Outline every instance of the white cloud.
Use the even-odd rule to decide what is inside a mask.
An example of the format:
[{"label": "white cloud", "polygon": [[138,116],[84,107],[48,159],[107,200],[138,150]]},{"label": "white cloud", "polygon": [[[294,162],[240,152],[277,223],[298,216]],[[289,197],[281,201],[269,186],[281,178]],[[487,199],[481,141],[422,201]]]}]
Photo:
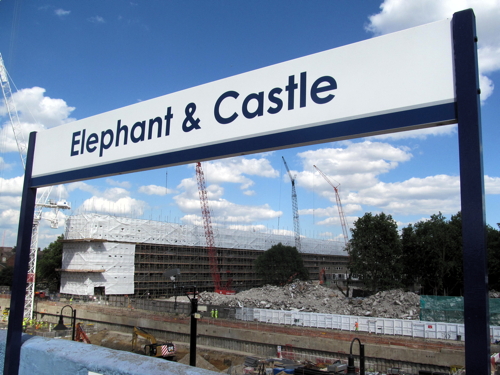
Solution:
[{"label": "white cloud", "polygon": [[17,226],[19,222],[19,214],[20,214],[19,210],[11,209],[5,209],[7,210],[2,210],[0,214],[0,223],[2,226],[7,225],[15,225]]},{"label": "white cloud", "polygon": [[24,178],[23,176],[20,176],[9,179],[0,178],[0,190],[3,196],[4,195],[21,195],[23,187]]},{"label": "white cloud", "polygon": [[425,214],[432,212],[440,211],[446,214],[455,213],[460,210],[460,181],[458,176],[437,175],[424,178],[412,178],[403,182],[389,183],[380,182],[376,185],[368,188],[359,190],[357,193],[351,192],[344,201],[351,203],[374,206],[392,214],[402,214],[406,215],[415,214]]},{"label": "white cloud", "polygon": [[106,183],[111,186],[116,186],[121,187],[126,189],[130,189],[131,187],[131,183],[128,181],[122,181],[122,182],[115,180],[111,178],[106,178]]},{"label": "white cloud", "polygon": [[70,11],[59,8],[54,11],[55,14],[60,17],[64,17],[70,14],[72,12]]},{"label": "white cloud", "polygon": [[485,189],[485,193],[488,194],[500,194],[500,177],[491,177],[487,175],[484,177]]},{"label": "white cloud", "polygon": [[262,158],[258,159],[254,158],[234,157],[211,162],[207,162],[202,164],[203,171],[207,182],[214,183],[227,183],[225,182],[241,184],[241,189],[246,190],[255,183],[245,175],[274,178],[279,176],[279,172],[274,169],[268,159]]},{"label": "white cloud", "polygon": [[481,100],[485,101],[493,92],[493,86],[491,80],[484,76],[500,69],[500,22],[500,0],[422,0],[386,0],[380,5],[381,11],[369,17],[369,22],[365,29],[375,35],[380,35],[452,17],[453,13],[469,8],[473,8],[476,18],[476,25],[478,37],[478,49],[481,90]]},{"label": "white cloud", "polygon": [[[282,215],[282,212],[273,210],[268,204],[257,206],[241,205],[230,202],[224,199],[209,200],[209,206],[212,213],[212,221],[220,224],[237,225],[242,225],[239,223],[250,223],[258,221],[273,219]],[[201,209],[199,200],[190,199],[177,199],[176,201],[180,209],[185,212],[191,212],[196,213],[186,215],[181,219],[185,222],[189,222],[194,224],[200,220],[201,220]]]},{"label": "white cloud", "polygon": [[0,198],[0,210],[13,209],[14,209],[18,210],[21,204],[21,195],[15,196],[9,196],[1,195]]},{"label": "white cloud", "polygon": [[307,151],[297,154],[302,160],[304,171],[297,174],[297,180],[299,185],[308,189],[319,193],[335,202],[333,189],[313,167],[315,164],[337,188],[340,182],[343,191],[347,191],[375,185],[378,181],[377,176],[388,172],[396,168],[400,163],[410,160],[412,156],[407,147],[396,147],[386,143],[366,141],[357,143],[347,142],[335,143],[344,147],[333,147]]},{"label": "white cloud", "polygon": [[113,188],[107,189],[100,195],[103,197],[107,199],[114,200],[129,197],[130,193],[125,189],[117,187]]},{"label": "white cloud", "polygon": [[424,140],[428,138],[428,136],[448,136],[457,134],[457,125],[447,125],[445,126],[441,126],[433,127],[422,129],[414,130],[392,133],[390,133],[369,137],[366,139],[373,140],[383,140],[387,139],[390,140],[413,139],[417,139]]},{"label": "white cloud", "polygon": [[156,195],[163,196],[173,192],[172,190],[166,188],[166,187],[155,185],[149,185],[145,186],[141,186],[138,191],[141,193],[149,195]]},{"label": "white cloud", "polygon": [[101,24],[105,23],[105,21],[103,17],[101,16],[94,16],[89,18],[88,17],[88,21],[92,23]]},{"label": "white cloud", "polygon": [[82,181],[77,181],[79,182],[70,183],[66,185],[67,192],[71,192],[78,189],[79,190],[87,192],[93,195],[100,195],[99,190],[95,187]]},{"label": "white cloud", "polygon": [[[13,165],[6,162],[3,157],[0,157],[0,171],[6,170],[10,170],[13,166]],[[0,132],[1,133],[1,129]],[[1,188],[0,190],[1,192]],[[1,137],[1,134],[0,135]]]},{"label": "white cloud", "polygon": [[[69,117],[71,113],[75,108],[68,106],[64,100],[60,99],[54,99],[44,95],[46,90],[40,87],[33,87],[19,90],[12,95],[19,117],[20,123],[35,124],[37,123],[46,128],[50,128],[76,120]],[[0,108],[0,115],[7,115],[6,107],[3,104]]]},{"label": "white cloud", "polygon": [[45,89],[38,87],[33,88],[23,89],[13,94],[12,97],[16,107],[19,121],[16,125],[17,133],[17,141],[8,116],[7,109],[2,100],[0,103],[0,116],[6,116],[5,122],[0,130],[0,139],[2,139],[3,152],[19,152],[18,145],[19,141],[21,148],[25,154],[30,131],[39,131],[61,125],[76,120],[70,117],[71,112],[76,108],[68,106],[64,100],[60,99],[53,99],[44,95]]},{"label": "white cloud", "polygon": [[92,198],[85,200],[81,207],[82,211],[93,212],[98,212],[114,214],[129,215],[140,217],[144,212],[145,206],[146,208],[146,203],[135,199],[130,197],[123,197],[113,200],[108,198],[100,197],[92,197]]}]

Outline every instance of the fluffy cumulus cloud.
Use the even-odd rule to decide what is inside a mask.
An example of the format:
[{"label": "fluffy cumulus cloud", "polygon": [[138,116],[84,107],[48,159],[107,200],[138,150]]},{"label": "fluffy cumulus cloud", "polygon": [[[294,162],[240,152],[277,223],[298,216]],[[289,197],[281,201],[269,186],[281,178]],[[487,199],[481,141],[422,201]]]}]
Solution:
[{"label": "fluffy cumulus cloud", "polygon": [[[206,190],[209,207],[213,214],[214,225],[224,225],[241,226],[247,230],[258,230],[252,223],[276,218],[282,215],[281,211],[275,211],[267,204],[254,206],[234,203],[222,198],[225,191],[221,185],[229,183],[238,184],[243,191],[243,195],[250,196],[257,194],[252,190],[247,189],[256,183],[247,176],[255,176],[269,178],[275,178],[279,176],[279,172],[274,169],[269,161],[261,155],[261,158],[250,158],[238,157],[203,163],[202,167],[206,183]],[[173,198],[178,208],[187,215],[183,216],[182,221],[186,223],[203,225],[200,209],[200,201],[196,176],[191,178],[183,179],[177,188],[181,192]]]},{"label": "fluffy cumulus cloud", "polygon": [[24,178],[23,176],[20,176],[9,179],[0,178],[0,191],[2,192],[2,196],[9,195],[21,195],[23,184]]},{"label": "fluffy cumulus cloud", "polygon": [[[458,176],[438,175],[419,178],[414,177],[400,182],[382,182],[380,176],[389,172],[411,159],[412,155],[407,147],[399,147],[383,142],[364,141],[359,143],[343,142],[336,143],[332,147],[306,151],[298,154],[303,161],[304,171],[297,173],[298,185],[329,200],[333,204],[325,208],[309,208],[300,210],[300,215],[313,215],[318,218],[317,225],[338,226],[340,222],[334,186],[339,192],[344,214],[348,223],[351,223],[366,210],[384,211],[396,215],[410,215],[435,213],[437,207],[443,214],[453,214],[460,210],[460,181]],[[495,193],[500,191],[499,178],[485,176],[486,193]],[[316,165],[327,177],[331,185],[326,180],[312,165]]]},{"label": "fluffy cumulus cloud", "polygon": [[272,167],[268,159],[262,158],[250,158],[236,157],[205,163],[202,165],[206,181],[210,183],[233,183],[240,184],[241,189],[243,190],[247,189],[255,183],[248,176],[257,176],[261,177],[274,178],[279,176],[279,172]]},{"label": "fluffy cumulus cloud", "polygon": [[349,202],[377,207],[387,212],[394,214],[425,214],[436,211],[436,206],[443,214],[453,214],[460,210],[460,201],[459,197],[460,189],[460,181],[458,176],[439,175],[423,178],[411,178],[403,182],[389,183],[380,182],[374,186],[355,192],[351,192],[345,200]]},{"label": "fluffy cumulus cloud", "polygon": [[19,141],[21,148],[25,153],[29,133],[33,131],[38,131],[74,121],[75,119],[70,117],[71,112],[76,108],[68,106],[64,100],[60,99],[55,99],[45,96],[45,89],[37,87],[19,90],[12,95],[13,101],[17,110],[19,122],[15,124],[16,128],[17,141],[13,129],[9,119],[7,109],[3,101],[0,103],[0,117],[3,117],[4,123],[0,131],[0,139],[3,139],[1,152],[19,152],[18,145]]},{"label": "fluffy cumulus cloud", "polygon": [[[237,226],[276,218],[282,215],[282,211],[275,211],[267,204],[256,206],[238,204],[222,199],[208,202],[213,215],[212,222],[218,225],[229,225],[235,227]],[[198,200],[196,210],[197,208],[198,213],[185,215],[182,219],[183,222],[193,224],[202,223],[202,219],[200,211],[200,204]]]},{"label": "fluffy cumulus cloud", "polygon": [[171,190],[164,187],[156,185],[148,185],[146,186],[142,186],[137,190],[141,193],[149,195],[154,195],[163,196],[173,192]]},{"label": "fluffy cumulus cloud", "polygon": [[398,147],[385,143],[379,142],[366,141],[358,143],[344,142],[338,143],[339,146],[306,151],[297,154],[302,160],[304,171],[297,174],[297,180],[299,185],[315,192],[319,188],[323,195],[330,196],[335,200],[332,188],[313,166],[315,165],[337,187],[341,180],[342,190],[347,191],[375,185],[378,181],[378,175],[386,173],[394,169],[401,163],[411,160],[412,156],[407,147]]},{"label": "fluffy cumulus cloud", "polygon": [[470,8],[475,11],[478,39],[478,47],[481,93],[481,101],[485,100],[492,94],[494,87],[493,82],[486,76],[489,74],[500,69],[500,22],[500,0],[411,0],[385,0],[380,7],[381,11],[369,17],[369,22],[366,26],[367,30],[375,35],[380,35],[452,17],[454,12]]},{"label": "fluffy cumulus cloud", "polygon": [[128,215],[136,217],[139,217],[143,215],[146,204],[145,202],[127,196],[116,199],[112,199],[103,197],[93,197],[85,200],[81,207],[82,210],[88,212],[96,212],[120,215]]}]

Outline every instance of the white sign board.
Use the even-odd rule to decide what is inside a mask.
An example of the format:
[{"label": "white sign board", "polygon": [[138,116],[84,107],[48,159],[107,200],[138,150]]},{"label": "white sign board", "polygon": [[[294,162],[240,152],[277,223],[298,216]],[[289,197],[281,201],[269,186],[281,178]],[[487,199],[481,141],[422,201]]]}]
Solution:
[{"label": "white sign board", "polygon": [[392,131],[451,123],[456,119],[452,44],[450,20],[444,20],[285,62],[142,102],[44,131],[37,134],[32,176],[34,187],[191,162],[327,141]]}]

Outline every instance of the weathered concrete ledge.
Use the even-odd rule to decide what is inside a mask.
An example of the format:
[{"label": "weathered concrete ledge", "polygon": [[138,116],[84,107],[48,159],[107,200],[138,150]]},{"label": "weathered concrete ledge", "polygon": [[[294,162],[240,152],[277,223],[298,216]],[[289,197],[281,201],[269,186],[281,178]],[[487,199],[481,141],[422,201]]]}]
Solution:
[{"label": "weathered concrete ledge", "polygon": [[[23,334],[19,375],[65,375],[69,374],[86,375],[90,373],[112,375],[171,374],[178,375],[214,375],[214,372],[160,359],[82,343],[59,339],[51,339]],[[0,365],[3,370],[4,364],[7,330],[0,330]]]}]

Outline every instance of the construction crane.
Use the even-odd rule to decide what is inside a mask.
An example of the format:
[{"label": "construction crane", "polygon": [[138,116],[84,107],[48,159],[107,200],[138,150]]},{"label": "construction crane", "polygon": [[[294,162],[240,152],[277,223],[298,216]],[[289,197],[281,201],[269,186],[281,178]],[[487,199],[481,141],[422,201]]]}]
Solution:
[{"label": "construction crane", "polygon": [[[70,204],[64,200],[60,200],[56,202],[49,199],[53,186],[41,190],[42,192],[36,201],[31,240],[26,292],[24,311],[24,318],[33,319],[33,309],[35,293],[35,278],[37,257],[39,230],[39,225],[42,218],[42,212],[43,208],[50,208],[54,210],[54,215],[50,220],[50,224],[53,229],[59,226],[57,217],[60,209],[71,209]],[[0,53],[0,82],[5,103],[24,170],[26,167],[26,158],[27,144],[22,133],[22,129],[15,103],[12,97],[12,92],[9,81],[9,77]]]},{"label": "construction crane", "polygon": [[301,249],[300,229],[298,209],[297,196],[295,186],[295,177],[297,176],[292,176],[287,164],[283,156],[282,158],[292,184],[292,200],[293,220],[294,224],[295,246],[300,253]]},{"label": "construction crane", "polygon": [[349,240],[348,237],[348,228],[343,211],[338,188],[340,185],[340,183],[336,186],[332,183],[328,177],[315,165],[313,165],[314,167],[329,184],[331,185],[335,192],[336,201],[339,213],[340,221],[343,233],[345,244],[347,246]]},{"label": "construction crane", "polygon": [[210,267],[211,275],[213,280],[215,293],[224,294],[235,294],[235,292],[229,288],[232,280],[229,279],[225,287],[221,287],[221,279],[218,264],[217,253],[215,247],[214,237],[211,220],[211,214],[208,203],[204,173],[200,162],[198,162],[196,166],[196,171],[201,209],[203,220]]}]

